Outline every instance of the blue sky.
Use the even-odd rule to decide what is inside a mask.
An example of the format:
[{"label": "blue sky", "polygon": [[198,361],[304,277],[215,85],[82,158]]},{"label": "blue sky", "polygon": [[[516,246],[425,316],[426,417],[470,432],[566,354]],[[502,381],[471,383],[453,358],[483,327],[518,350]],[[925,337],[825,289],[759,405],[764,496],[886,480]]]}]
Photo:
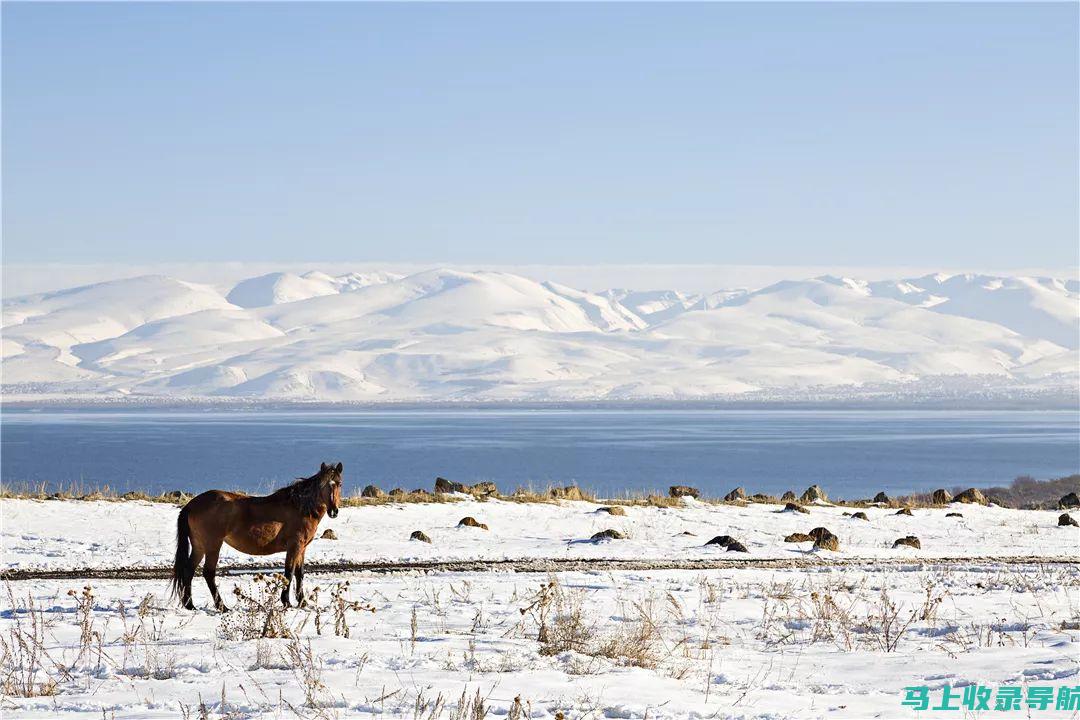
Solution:
[{"label": "blue sky", "polygon": [[1020,4],[630,4],[146,4],[3,4],[3,221],[5,262],[77,262],[366,260],[473,263],[682,263],[1076,266],[1078,224],[1078,5]]}]

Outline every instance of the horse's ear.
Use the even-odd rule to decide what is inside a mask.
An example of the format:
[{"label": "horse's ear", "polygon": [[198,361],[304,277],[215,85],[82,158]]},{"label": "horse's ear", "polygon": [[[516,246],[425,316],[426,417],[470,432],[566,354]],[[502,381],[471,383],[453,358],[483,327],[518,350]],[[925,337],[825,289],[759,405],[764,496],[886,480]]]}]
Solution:
[{"label": "horse's ear", "polygon": [[335,469],[338,474],[341,474],[343,471],[343,463],[339,462],[336,467]]},{"label": "horse's ear", "polygon": [[324,462],[321,463],[320,471],[326,471],[328,468],[327,464]]}]

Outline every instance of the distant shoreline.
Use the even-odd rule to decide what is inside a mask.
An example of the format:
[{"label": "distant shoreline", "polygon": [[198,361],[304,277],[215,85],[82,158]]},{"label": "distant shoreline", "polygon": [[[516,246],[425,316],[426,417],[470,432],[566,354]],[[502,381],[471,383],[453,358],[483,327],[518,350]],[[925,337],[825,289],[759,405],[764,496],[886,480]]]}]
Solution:
[{"label": "distant shoreline", "polygon": [[929,398],[917,400],[873,399],[847,400],[836,399],[718,400],[589,400],[567,401],[491,401],[461,400],[351,402],[223,399],[202,398],[181,400],[166,398],[0,400],[0,415],[5,411],[27,412],[40,411],[176,411],[195,410],[304,412],[364,412],[495,410],[609,410],[616,411],[639,410],[666,411],[730,410],[737,411],[983,411],[1080,412],[1080,397],[1061,397],[1052,398]]}]

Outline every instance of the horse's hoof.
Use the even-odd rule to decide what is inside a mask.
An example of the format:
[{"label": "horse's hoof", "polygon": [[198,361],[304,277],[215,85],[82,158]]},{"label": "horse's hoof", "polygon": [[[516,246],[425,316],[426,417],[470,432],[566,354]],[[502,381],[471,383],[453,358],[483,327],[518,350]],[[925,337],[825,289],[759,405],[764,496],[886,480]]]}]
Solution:
[{"label": "horse's hoof", "polygon": [[217,611],[221,613],[226,613],[230,611],[230,608],[223,603],[216,606]]}]

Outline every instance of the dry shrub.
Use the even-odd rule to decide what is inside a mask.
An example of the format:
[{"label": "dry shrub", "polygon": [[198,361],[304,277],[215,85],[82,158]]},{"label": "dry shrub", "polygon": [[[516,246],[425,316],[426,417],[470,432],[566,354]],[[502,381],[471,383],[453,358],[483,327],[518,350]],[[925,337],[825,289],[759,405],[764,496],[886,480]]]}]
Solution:
[{"label": "dry shrub", "polygon": [[250,592],[238,585],[232,590],[238,602],[231,612],[222,615],[219,630],[221,637],[230,640],[250,640],[260,638],[289,638],[293,634],[286,624],[283,607],[280,600],[280,594],[285,585],[285,577],[280,574],[267,575],[258,573],[253,579],[253,587]]}]

